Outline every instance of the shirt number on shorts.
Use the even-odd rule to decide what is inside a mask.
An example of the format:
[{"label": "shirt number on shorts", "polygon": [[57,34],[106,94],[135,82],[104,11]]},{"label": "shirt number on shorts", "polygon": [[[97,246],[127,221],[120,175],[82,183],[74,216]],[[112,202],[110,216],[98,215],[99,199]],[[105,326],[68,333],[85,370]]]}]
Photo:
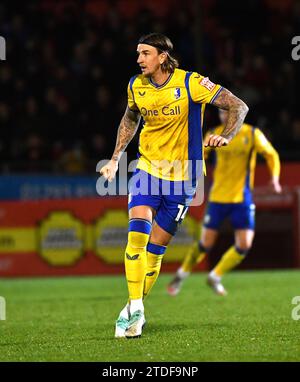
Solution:
[{"label": "shirt number on shorts", "polygon": [[175,219],[176,222],[180,221],[178,220],[182,220],[184,219],[186,214],[188,210],[188,207],[186,207],[183,205],[178,204],[178,208],[179,210],[177,215]]}]

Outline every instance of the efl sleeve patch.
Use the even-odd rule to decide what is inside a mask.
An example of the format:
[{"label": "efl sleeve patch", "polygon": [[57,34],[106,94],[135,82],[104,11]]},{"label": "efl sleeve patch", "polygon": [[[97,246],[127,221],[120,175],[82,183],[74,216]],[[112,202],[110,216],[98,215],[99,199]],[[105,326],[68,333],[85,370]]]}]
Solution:
[{"label": "efl sleeve patch", "polygon": [[204,79],[203,77],[199,83],[210,91],[213,91],[214,87],[215,89],[216,84],[211,81],[210,81],[208,77],[204,77]]}]

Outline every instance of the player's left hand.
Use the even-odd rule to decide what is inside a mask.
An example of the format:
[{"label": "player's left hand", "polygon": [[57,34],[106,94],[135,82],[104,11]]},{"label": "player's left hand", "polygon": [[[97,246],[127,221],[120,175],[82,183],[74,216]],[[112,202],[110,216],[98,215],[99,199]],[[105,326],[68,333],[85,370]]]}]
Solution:
[{"label": "player's left hand", "polygon": [[218,147],[225,146],[229,144],[229,140],[226,138],[220,135],[217,135],[211,134],[207,136],[204,142],[204,146],[207,147]]}]

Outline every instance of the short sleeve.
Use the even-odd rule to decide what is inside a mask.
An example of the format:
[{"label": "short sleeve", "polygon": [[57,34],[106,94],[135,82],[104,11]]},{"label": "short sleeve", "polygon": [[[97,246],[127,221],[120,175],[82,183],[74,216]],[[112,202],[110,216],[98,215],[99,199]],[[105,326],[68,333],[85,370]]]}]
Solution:
[{"label": "short sleeve", "polygon": [[133,86],[133,83],[135,78],[134,77],[130,79],[127,89],[128,101],[128,107],[132,110],[138,110],[138,108],[135,102]]},{"label": "short sleeve", "polygon": [[210,81],[208,77],[205,77],[197,73],[192,73],[189,83],[190,91],[192,100],[197,103],[212,103],[214,99],[215,99],[222,89],[221,86]]}]

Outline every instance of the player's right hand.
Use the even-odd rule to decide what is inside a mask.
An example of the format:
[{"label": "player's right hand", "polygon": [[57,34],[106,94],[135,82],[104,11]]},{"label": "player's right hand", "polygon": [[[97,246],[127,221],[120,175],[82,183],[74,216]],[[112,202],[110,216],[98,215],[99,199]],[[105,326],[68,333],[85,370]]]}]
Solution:
[{"label": "player's right hand", "polygon": [[207,135],[204,141],[204,147],[218,147],[227,146],[229,142],[229,140],[221,135],[209,134],[211,135]]},{"label": "player's right hand", "polygon": [[104,178],[110,182],[115,178],[116,173],[118,169],[118,161],[111,159],[107,164],[100,169],[100,174],[104,176]]}]

